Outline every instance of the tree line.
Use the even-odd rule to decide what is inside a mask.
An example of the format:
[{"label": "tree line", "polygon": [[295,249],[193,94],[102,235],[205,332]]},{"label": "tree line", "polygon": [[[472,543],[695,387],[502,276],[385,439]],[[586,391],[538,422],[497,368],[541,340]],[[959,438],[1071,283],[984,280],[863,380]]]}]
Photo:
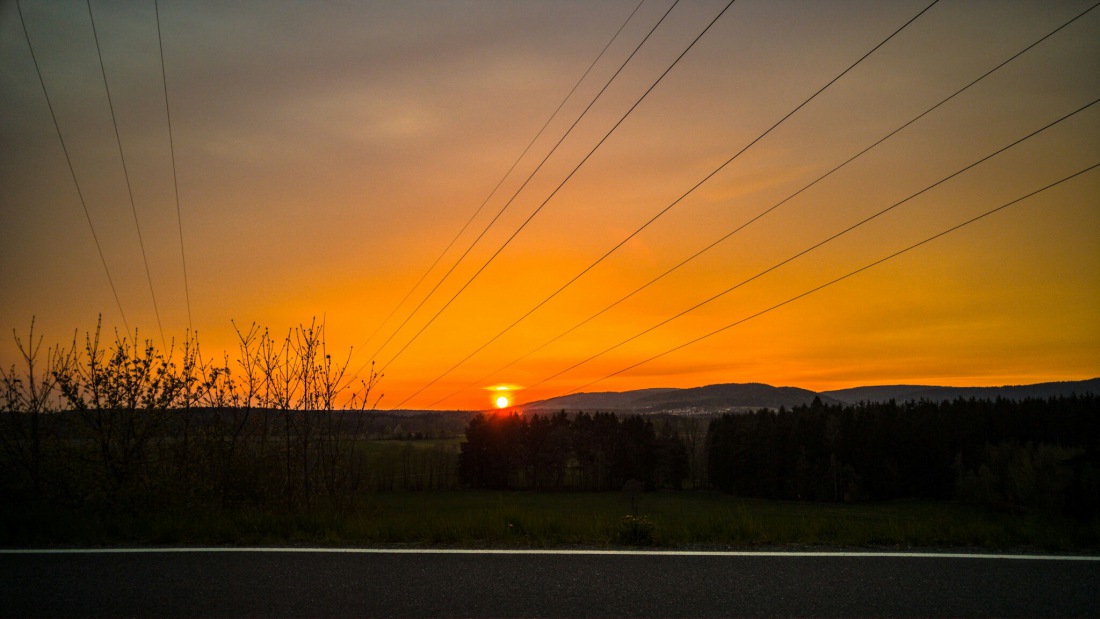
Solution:
[{"label": "tree line", "polygon": [[707,470],[710,484],[724,491],[747,497],[818,501],[859,501],[904,498],[961,499],[1008,511],[1050,510],[1083,517],[1096,516],[1100,502],[1100,397],[1089,395],[1016,401],[1004,399],[870,403],[826,406],[817,398],[811,405],[749,414],[724,415],[711,421],[707,437]]},{"label": "tree line", "polygon": [[680,488],[688,475],[688,452],[684,441],[666,423],[659,433],[652,420],[639,416],[619,417],[613,413],[567,415],[564,411],[551,416],[536,415],[528,417],[517,414],[480,414],[469,421],[459,457],[459,475],[463,484],[477,488],[550,490],[619,490],[632,480],[645,489]]}]

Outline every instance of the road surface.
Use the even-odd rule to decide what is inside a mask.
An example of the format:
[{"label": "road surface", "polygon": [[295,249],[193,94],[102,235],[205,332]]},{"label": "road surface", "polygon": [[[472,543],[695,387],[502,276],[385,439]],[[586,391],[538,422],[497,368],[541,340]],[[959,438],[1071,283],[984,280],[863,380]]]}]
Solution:
[{"label": "road surface", "polygon": [[727,617],[789,616],[810,617],[1021,617],[1100,616],[1100,560],[1092,559],[983,558],[950,556],[743,555],[502,553],[284,550],[179,549],[168,551],[46,553],[0,552],[0,615],[7,617],[63,617],[144,616],[173,617],[428,617]]}]

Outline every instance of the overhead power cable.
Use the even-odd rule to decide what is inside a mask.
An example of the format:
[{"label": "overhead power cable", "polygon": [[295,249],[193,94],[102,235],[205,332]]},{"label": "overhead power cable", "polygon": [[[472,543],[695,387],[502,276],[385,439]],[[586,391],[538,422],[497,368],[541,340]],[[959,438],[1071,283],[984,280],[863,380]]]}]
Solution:
[{"label": "overhead power cable", "polygon": [[924,245],[992,215],[1009,207],[1100,167],[1100,163],[1096,163],[1086,168],[1048,185],[938,233],[921,241],[800,294],[746,317],[641,361],[555,397],[560,397],[578,392],[591,386],[694,344],[799,300],[886,262]]},{"label": "overhead power cable", "polygon": [[528,311],[457,363],[406,398],[411,399],[461,365],[512,329],[578,280],[651,225],[738,158],[744,153],[805,106],[893,38],[936,4],[940,0],[935,0],[867,52],[762,133],[672,202],[659,211],[639,227],[613,246],[593,262]]},{"label": "overhead power cable", "polygon": [[189,285],[182,219],[179,195],[175,152],[166,74],[161,26],[159,14],[159,0],[154,0],[154,4],[157,28],[158,44],[162,77],[169,142],[171,156],[173,185],[179,235],[181,259],[183,272],[185,297],[188,319],[188,328],[194,333]]},{"label": "overhead power cable", "polygon": [[664,78],[725,13],[736,0],[731,0],[709,23],[695,39],[690,43],[658,78],[584,157],[565,178],[510,236],[451,298],[390,360],[383,369],[397,359],[403,351],[417,339],[484,270],[511,242],[530,222],[606,141]]},{"label": "overhead power cable", "polygon": [[942,184],[1062,122],[1097,104],[1100,98],[1087,104],[987,155],[930,185],[842,230],[734,285],[622,341],[535,383],[528,388],[533,388],[543,384],[622,346],[712,302],[817,249],[857,229]]},{"label": "overhead power cable", "polygon": [[641,0],[577,81],[565,97],[490,192],[454,237],[398,303],[394,307],[372,332],[364,343],[363,347],[370,343],[380,330],[394,315],[397,311],[420,285],[462,235],[523,159],[552,122],[558,115],[566,103],[570,99],[592,70],[596,66],[644,3],[646,0]]},{"label": "overhead power cable", "polygon": [[[374,359],[407,323],[454,270],[459,264],[495,223],[507,208],[512,204],[515,199],[522,191],[573,130],[598,100],[650,37],[663,22],[679,2],[678,0],[674,2],[620,66],[616,72],[610,77],[603,87],[591,101],[553,147],[503,206],[473,242],[452,266],[443,277],[432,289],[410,314],[370,358]],[[416,340],[419,336],[461,293],[493,260],[511,241],[526,224],[537,214],[550,198],[547,198],[540,207],[534,211],[520,227],[478,270],[462,287],[398,352],[383,366],[382,371],[392,363],[412,342]],[[573,171],[574,173],[584,162],[583,160]],[[734,1],[736,0],[731,0],[730,5]],[[641,96],[644,100],[645,95]],[[614,132],[614,128],[610,131]],[[551,197],[555,194],[551,193]],[[560,189],[561,185],[557,187]],[[564,185],[565,181],[561,184]]]},{"label": "overhead power cable", "polygon": [[86,0],[102,76],[121,162],[138,239],[159,331],[164,349],[168,348],[161,320],[152,280],[151,274],[140,225],[137,213],[125,157],[122,146],[115,112],[107,79],[91,4],[91,0]]},{"label": "overhead power cable", "polygon": [[106,260],[77,177],[75,173],[71,158],[62,134],[57,117],[48,93],[40,67],[37,60],[21,8],[21,2],[16,0],[17,9],[33,63],[60,143],[90,231],[99,256],[118,310],[124,326],[129,333],[130,328]]},{"label": "overhead power cable", "polygon": [[735,235],[744,229],[851,163],[975,85],[1099,6],[1097,3],[1032,43],[912,119],[905,123],[784,199],[722,236],[634,290],[528,352],[429,405],[433,407],[470,388],[480,384],[585,325],[669,275]]}]

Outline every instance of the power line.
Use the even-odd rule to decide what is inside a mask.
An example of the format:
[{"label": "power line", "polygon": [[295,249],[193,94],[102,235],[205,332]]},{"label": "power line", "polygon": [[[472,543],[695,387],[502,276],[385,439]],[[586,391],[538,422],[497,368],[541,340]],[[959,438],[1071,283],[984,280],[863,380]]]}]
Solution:
[{"label": "power line", "polygon": [[[442,279],[437,283],[423,300],[414,309],[382,345],[371,357],[376,357],[381,351],[397,334],[401,330],[437,289],[488,231],[489,229],[512,203],[557,149],[607,89],[646,42],[653,33],[664,21],[679,2],[679,0],[675,1],[652,28],[621,65],[587,106],[533,171],[529,175],[523,183],[513,194],[510,198],[467,249],[444,275]],[[500,251],[507,246],[520,230],[537,214],[550,198],[548,197],[520,227],[486,262],[438,312],[414,335],[412,339],[408,342],[383,366],[382,371],[398,357],[412,342],[416,340],[419,336],[454,300],[493,260]],[[587,160],[587,156],[573,171],[574,173]],[[589,157],[595,150],[595,148],[589,153]],[[611,131],[618,127],[618,122]],[[648,92],[641,97],[644,99]],[[627,116],[634,108],[627,112]],[[558,190],[565,182],[558,186]],[[566,181],[571,177],[572,171]],[[554,197],[552,192],[550,197]],[[736,0],[731,0],[730,5],[731,3]],[[603,138],[606,140],[607,136]],[[599,142],[602,144],[603,140]]]},{"label": "power line", "polygon": [[159,0],[154,0],[154,4],[157,28],[158,44],[164,91],[165,106],[172,167],[172,176],[180,243],[181,259],[183,269],[185,296],[189,329],[194,333],[190,298],[186,256],[179,195],[173,134],[167,85],[161,26],[159,14]]},{"label": "power line", "polygon": [[625,28],[646,0],[640,1],[568,93],[525,148],[485,199],[478,207],[454,237],[413,286],[375,329],[364,343],[364,347],[372,340],[378,332],[392,317],[424,280],[457,241],[510,175],[555,118],[567,102]]},{"label": "power line", "polygon": [[665,351],[555,397],[560,397],[574,393],[598,383],[713,336],[775,310],[863,272],[939,238],[965,227],[1011,206],[1099,167],[1099,162],[1084,169],[1035,191],[988,211],[921,241],[816,287],[756,313]]},{"label": "power line", "polygon": [[829,243],[838,238],[891,211],[917,197],[1056,125],[1100,102],[1100,98],[1095,100],[1077,109],[980,159],[862,220],[744,280],[616,344],[539,381],[527,388],[534,388],[624,345],[666,324],[700,308]]},{"label": "power line", "polygon": [[934,1],[853,63],[752,141],[690,188],[675,200],[655,214],[638,228],[616,244],[584,269],[505,328],[457,363],[409,396],[405,400],[411,399],[458,367],[505,334],[570,286],[655,222],[766,136],[836,82],[907,27],[936,4],[939,0]]},{"label": "power line", "polygon": [[90,231],[107,278],[110,288],[126,330],[130,333],[130,328],[102,249],[91,218],[65,142],[36,57],[26,25],[19,0],[16,0],[17,9],[33,63],[60,143]]},{"label": "power line", "polygon": [[[432,403],[428,407],[433,407],[467,389],[481,383],[560,339],[617,306],[735,235],[742,230],[827,178],[903,130],[964,92],[1096,8],[1100,3],[1097,3],[1019,51],[958,90],[891,132],[787,197],[678,263],[636,289],[528,352],[475,381]],[[442,378],[446,373],[436,379]]]},{"label": "power line", "polygon": [[168,350],[151,276],[150,269],[139,222],[125,158],[122,146],[117,122],[104,65],[90,0],[86,0],[90,20],[100,66],[115,134],[132,211],[140,247],[155,314],[164,349]]},{"label": "power line", "polygon": [[402,352],[418,338],[421,333],[459,296],[496,257],[526,226],[573,176],[596,151],[600,147],[676,65],[732,5],[736,0],[731,1],[721,10],[703,30],[628,110],[552,192],[490,257],[444,306],[395,354],[383,369],[399,357]]}]

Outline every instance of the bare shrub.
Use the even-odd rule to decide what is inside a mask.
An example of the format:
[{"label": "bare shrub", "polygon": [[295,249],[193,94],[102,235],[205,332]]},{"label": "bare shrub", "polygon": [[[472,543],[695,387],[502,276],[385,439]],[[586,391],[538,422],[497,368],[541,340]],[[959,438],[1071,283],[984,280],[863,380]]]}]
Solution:
[{"label": "bare shrub", "polygon": [[227,353],[218,361],[203,357],[196,334],[188,332],[177,349],[174,340],[167,351],[159,351],[151,340],[116,332],[110,344],[103,339],[101,325],[84,336],[84,346],[44,348],[41,336],[35,341],[33,320],[28,343],[15,336],[23,367],[0,371],[0,405],[4,414],[0,434],[1,491],[53,502],[127,507],[251,503],[308,511],[320,505],[343,507],[364,479],[366,462],[356,443],[363,433],[363,417],[371,406],[371,393],[381,377],[373,371],[364,379],[347,372],[351,352],[338,361],[327,350],[324,325],[315,321],[291,329],[280,339],[254,324],[247,329],[237,328],[238,354],[234,364]]}]

